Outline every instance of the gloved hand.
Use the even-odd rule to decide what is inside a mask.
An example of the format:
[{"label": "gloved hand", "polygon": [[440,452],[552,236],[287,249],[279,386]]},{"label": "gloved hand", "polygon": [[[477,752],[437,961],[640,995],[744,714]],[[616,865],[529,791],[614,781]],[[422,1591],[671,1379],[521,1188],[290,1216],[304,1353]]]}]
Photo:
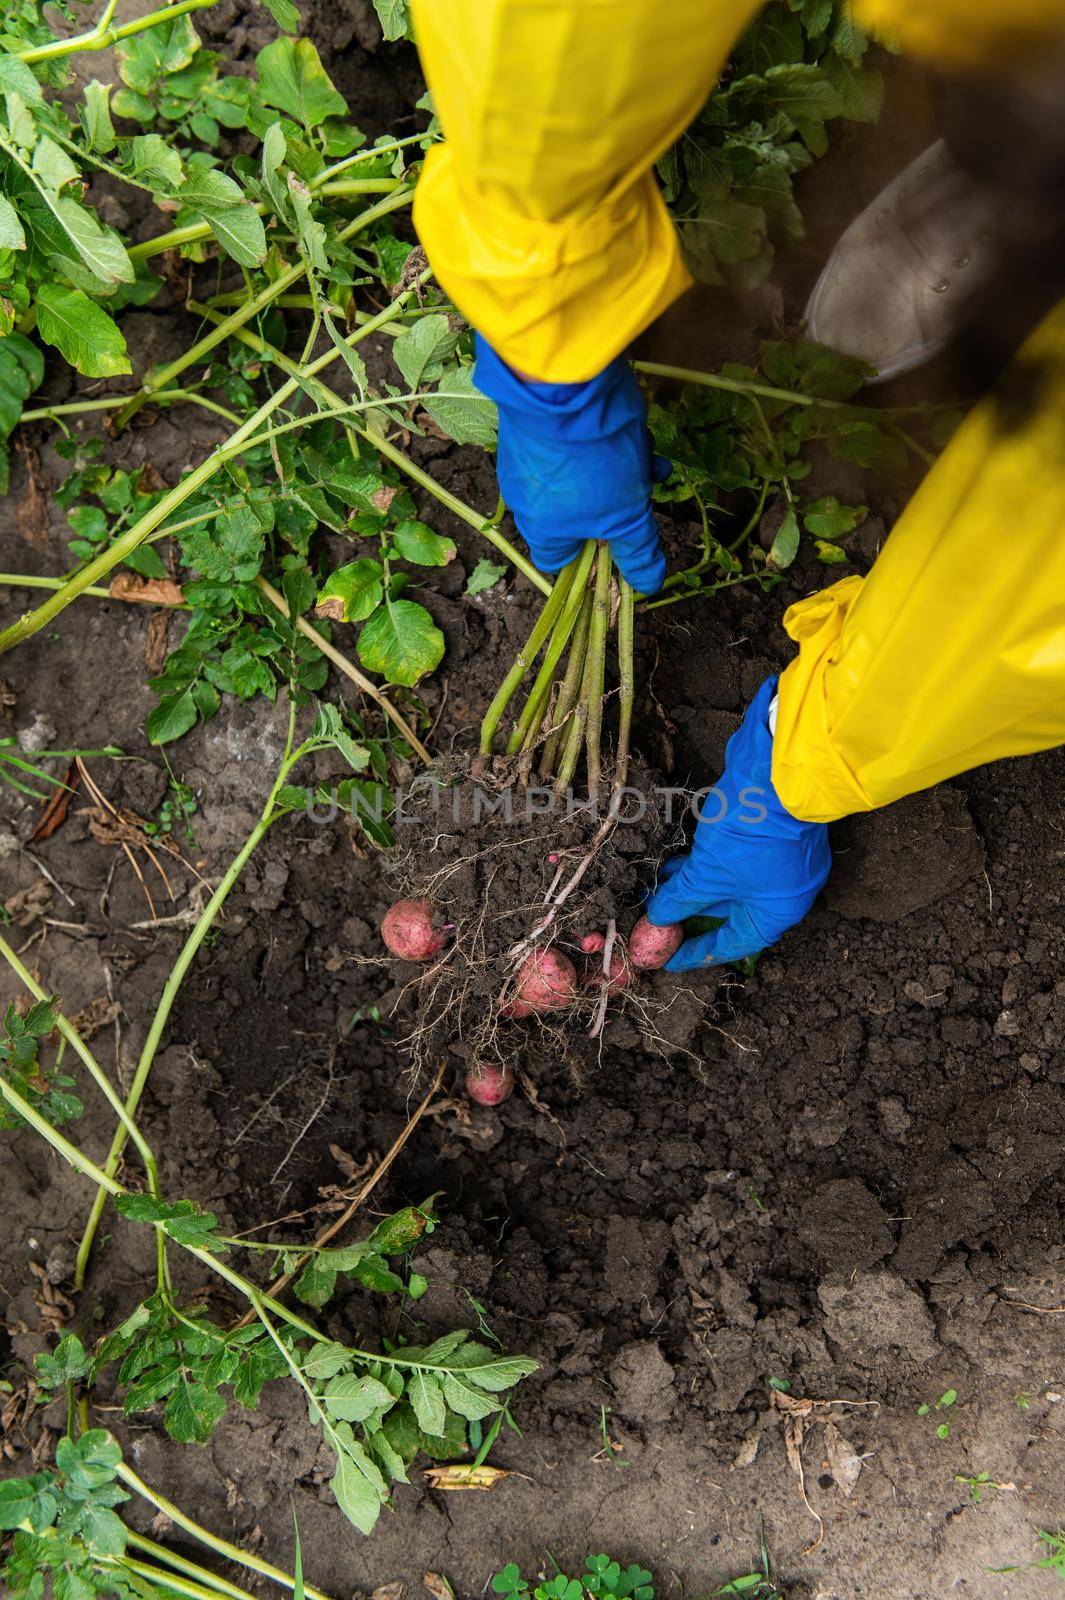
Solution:
[{"label": "gloved hand", "polygon": [[547,383],[522,380],[477,334],[475,380],[478,388],[495,401],[499,409],[498,482],[537,568],[554,574],[573,559],[588,538],[606,540],[621,574],[639,593],[652,594],[661,587],[666,570],[650,496],[653,483],[670,475],[670,462],[653,453],[644,404],[629,362],[619,355],[599,376],[581,383]]},{"label": "gloved hand", "polygon": [[658,926],[701,915],[726,918],[721,928],[686,940],[667,964],[668,971],[687,971],[707,965],[738,961],[771,945],[807,913],[829,874],[831,859],[826,824],[802,822],[783,809],[771,782],[772,741],[767,714],[778,683],[775,675],[762,685],[726,748],[725,774],[703,802],[691,853],[667,862],[646,908],[648,919]]}]

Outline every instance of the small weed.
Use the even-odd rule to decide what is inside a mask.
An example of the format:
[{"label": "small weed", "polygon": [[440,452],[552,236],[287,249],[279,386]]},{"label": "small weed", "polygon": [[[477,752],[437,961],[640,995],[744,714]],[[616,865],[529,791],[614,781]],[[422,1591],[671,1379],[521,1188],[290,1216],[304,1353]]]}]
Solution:
[{"label": "small weed", "polygon": [[[956,1403],[958,1397],[955,1388],[947,1389],[936,1401],[923,1403],[917,1407],[917,1415],[922,1417],[949,1409]],[[946,1439],[949,1435],[949,1425],[948,1421],[942,1421],[936,1427],[936,1436],[941,1439]]]},{"label": "small weed", "polygon": [[631,1464],[620,1455],[617,1445],[610,1439],[608,1421],[611,1409],[601,1404],[599,1427],[601,1442],[601,1449],[596,1458],[603,1457],[612,1465],[619,1468],[626,1468]]},{"label": "small weed", "polygon": [[1039,1537],[1048,1548],[1048,1555],[1028,1563],[989,1570],[995,1573],[1004,1574],[1014,1573],[1024,1570],[1045,1570],[1053,1572],[1065,1582],[1065,1528],[1060,1528],[1054,1532],[1038,1529]]},{"label": "small weed", "polygon": [[186,842],[191,845],[196,844],[190,820],[199,808],[194,791],[177,778],[163,750],[162,753],[168,776],[168,794],[160,806],[157,819],[144,824],[144,830],[150,837],[166,837],[183,831]]},{"label": "small weed", "polygon": [[1021,1390],[1017,1392],[1014,1397],[1014,1402],[1017,1407],[1022,1410],[1026,1410],[1030,1409],[1032,1396],[1030,1392]]},{"label": "small weed", "polygon": [[993,1479],[987,1471],[982,1471],[974,1476],[954,1475],[954,1481],[969,1487],[974,1505],[981,1502],[981,1492],[990,1489],[1000,1490],[1014,1487]]},{"label": "small weed", "polygon": [[491,1591],[503,1600],[546,1600],[623,1600],[655,1600],[651,1573],[634,1564],[623,1570],[619,1563],[603,1553],[586,1557],[585,1572],[579,1577],[570,1577],[558,1568],[554,1576],[539,1583],[531,1590],[517,1563],[510,1563],[494,1575],[491,1582]]},{"label": "small weed", "polygon": [[712,1593],[716,1596],[743,1596],[753,1600],[786,1600],[785,1595],[773,1579],[763,1523],[759,1527],[759,1570],[734,1578]]}]

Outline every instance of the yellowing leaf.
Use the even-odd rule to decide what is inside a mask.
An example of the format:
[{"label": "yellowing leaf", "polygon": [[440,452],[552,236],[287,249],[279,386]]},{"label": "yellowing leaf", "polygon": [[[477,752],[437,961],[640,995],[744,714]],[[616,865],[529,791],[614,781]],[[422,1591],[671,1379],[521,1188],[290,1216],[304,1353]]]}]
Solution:
[{"label": "yellowing leaf", "polygon": [[487,1465],[475,1466],[471,1464],[453,1463],[424,1469],[424,1475],[431,1487],[448,1492],[476,1490],[485,1491],[491,1490],[498,1482],[511,1475],[509,1471]]}]

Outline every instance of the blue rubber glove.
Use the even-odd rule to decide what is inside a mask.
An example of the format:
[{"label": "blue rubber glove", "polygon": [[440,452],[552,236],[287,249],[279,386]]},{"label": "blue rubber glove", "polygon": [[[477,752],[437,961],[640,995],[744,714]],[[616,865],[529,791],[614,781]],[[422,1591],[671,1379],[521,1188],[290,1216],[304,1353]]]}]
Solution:
[{"label": "blue rubber glove", "polygon": [[647,916],[654,925],[674,923],[698,915],[726,918],[718,929],[686,940],[667,964],[667,971],[688,971],[707,965],[739,961],[771,945],[807,913],[828,877],[831,861],[827,825],[800,821],[783,809],[771,782],[772,738],[768,721],[769,706],[778,686],[776,676],[763,683],[727,746],[724,775],[703,802],[691,853],[668,862],[660,873],[660,884],[647,903]]},{"label": "blue rubber glove", "polygon": [[651,502],[652,484],[670,475],[671,463],[653,452],[643,400],[628,360],[619,356],[598,376],[585,382],[549,383],[522,380],[477,334],[474,379],[478,388],[496,402],[499,411],[498,476],[500,491],[530,549],[533,562],[541,570],[554,574],[573,559],[588,538],[606,540],[621,574],[639,593],[652,594],[662,586],[666,570]]}]

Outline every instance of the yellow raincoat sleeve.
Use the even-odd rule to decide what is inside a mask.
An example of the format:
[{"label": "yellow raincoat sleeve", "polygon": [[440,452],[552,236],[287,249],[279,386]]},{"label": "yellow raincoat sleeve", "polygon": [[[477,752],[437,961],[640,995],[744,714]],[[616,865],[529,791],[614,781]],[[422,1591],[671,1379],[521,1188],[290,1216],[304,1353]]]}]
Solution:
[{"label": "yellow raincoat sleeve", "polygon": [[453,0],[413,0],[414,34],[447,141],[429,151],[415,200],[414,221],[435,273],[460,310],[512,366],[529,377],[553,381],[579,381],[596,375],[689,284],[678,241],[650,169],[701,107],[737,35],[760,7],[756,0]]},{"label": "yellow raincoat sleeve", "polygon": [[867,578],[850,577],[788,609],[784,625],[801,650],[781,676],[773,766],[773,783],[785,807],[804,820],[825,821],[880,806],[982,763],[1065,744],[1065,303],[1040,326],[1022,349],[1019,362],[1045,363],[1048,383],[1030,420],[1014,432],[1003,432],[993,396],[976,406],[909,502]]},{"label": "yellow raincoat sleeve", "polygon": [[1065,0],[851,0],[851,9],[859,25],[873,35],[885,39],[909,55],[925,59],[944,69],[996,69],[1043,55],[1048,37],[1065,29]]}]

